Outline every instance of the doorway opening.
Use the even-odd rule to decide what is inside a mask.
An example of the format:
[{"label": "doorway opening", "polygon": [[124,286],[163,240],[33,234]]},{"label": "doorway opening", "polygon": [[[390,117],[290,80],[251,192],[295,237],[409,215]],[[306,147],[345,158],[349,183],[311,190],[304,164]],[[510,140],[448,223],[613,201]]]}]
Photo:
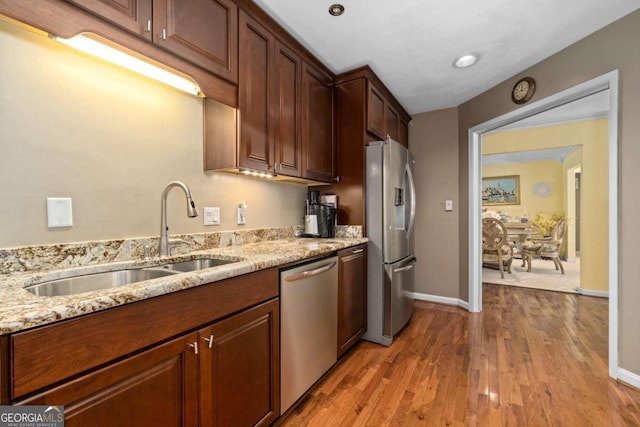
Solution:
[{"label": "doorway opening", "polygon": [[608,73],[491,120],[469,129],[468,134],[469,147],[468,151],[469,173],[469,228],[469,258],[469,311],[478,312],[482,310],[481,214],[481,169],[482,135],[488,132],[537,114],[602,91],[609,90],[608,139],[608,180],[607,184],[609,196],[608,211],[608,267],[609,325],[609,376],[618,379],[618,350],[619,346],[618,327],[618,78],[618,69]]}]

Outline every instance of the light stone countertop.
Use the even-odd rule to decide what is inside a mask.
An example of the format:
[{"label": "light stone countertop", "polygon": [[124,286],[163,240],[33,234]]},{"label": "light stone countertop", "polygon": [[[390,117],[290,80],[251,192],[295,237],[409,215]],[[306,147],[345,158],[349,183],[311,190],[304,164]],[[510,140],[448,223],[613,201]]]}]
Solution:
[{"label": "light stone countertop", "polygon": [[43,272],[0,275],[0,335],[11,333],[98,311],[173,292],[272,267],[282,266],[294,262],[327,254],[337,250],[367,242],[366,238],[343,238],[319,239],[296,238],[266,241],[255,243],[196,251],[183,255],[170,257],[172,262],[199,258],[214,257],[239,261],[233,263],[187,273],[182,273],[107,289],[66,296],[45,297],[32,295],[23,287],[42,282],[82,274],[87,274],[131,268],[137,268],[166,264],[168,260],[156,257],[145,260],[123,261],[105,263]]}]

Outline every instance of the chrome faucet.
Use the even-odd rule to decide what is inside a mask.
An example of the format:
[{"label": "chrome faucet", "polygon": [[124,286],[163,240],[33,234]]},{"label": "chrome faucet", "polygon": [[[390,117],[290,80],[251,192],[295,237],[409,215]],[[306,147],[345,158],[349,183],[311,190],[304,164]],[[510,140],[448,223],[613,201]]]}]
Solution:
[{"label": "chrome faucet", "polygon": [[183,191],[187,199],[187,216],[193,218],[198,216],[195,204],[192,198],[191,193],[187,185],[179,181],[173,181],[168,184],[162,193],[161,204],[161,229],[159,247],[159,256],[170,256],[170,247],[178,243],[182,243],[185,241],[179,240],[170,240],[168,237],[167,212],[166,205],[167,196],[171,189],[175,187],[180,187]]}]

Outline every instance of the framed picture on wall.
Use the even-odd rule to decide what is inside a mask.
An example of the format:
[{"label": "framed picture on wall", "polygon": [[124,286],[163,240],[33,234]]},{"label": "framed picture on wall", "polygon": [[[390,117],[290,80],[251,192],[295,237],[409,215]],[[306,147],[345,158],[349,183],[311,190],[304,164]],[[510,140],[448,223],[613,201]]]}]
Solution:
[{"label": "framed picture on wall", "polygon": [[519,175],[511,175],[509,176],[487,177],[482,177],[482,202],[483,206],[502,205],[520,205],[520,194]]}]

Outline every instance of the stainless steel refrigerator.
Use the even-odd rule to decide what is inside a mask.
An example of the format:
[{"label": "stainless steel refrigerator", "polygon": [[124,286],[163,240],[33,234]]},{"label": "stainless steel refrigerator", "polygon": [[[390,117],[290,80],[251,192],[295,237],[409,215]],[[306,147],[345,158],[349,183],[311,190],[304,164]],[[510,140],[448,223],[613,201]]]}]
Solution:
[{"label": "stainless steel refrigerator", "polygon": [[410,319],[414,309],[415,275],[414,236],[415,210],[414,159],[411,153],[402,145],[388,138],[387,140],[371,143],[366,148],[366,227],[369,240],[368,251],[367,331],[363,339],[389,346],[394,335],[402,329]]}]

